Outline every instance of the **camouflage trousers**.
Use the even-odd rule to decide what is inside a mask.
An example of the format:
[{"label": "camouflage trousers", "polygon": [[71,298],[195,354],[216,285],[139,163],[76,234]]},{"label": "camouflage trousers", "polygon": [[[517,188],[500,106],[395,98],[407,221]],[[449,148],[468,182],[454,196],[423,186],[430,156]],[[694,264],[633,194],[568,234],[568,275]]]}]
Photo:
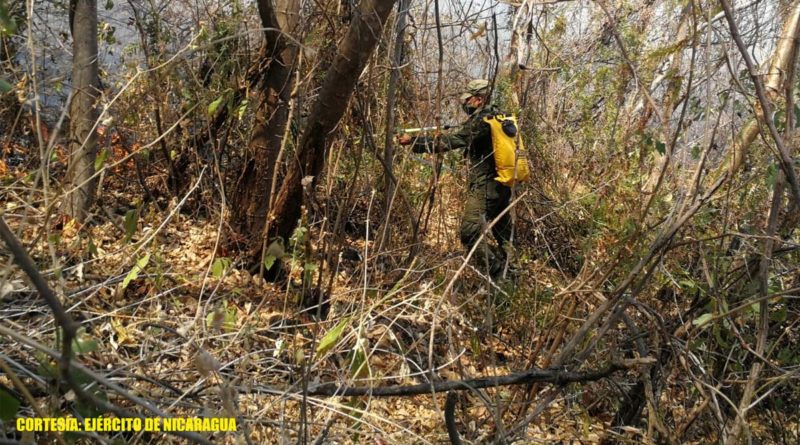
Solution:
[{"label": "camouflage trousers", "polygon": [[[467,251],[471,250],[485,229],[509,205],[511,196],[511,189],[495,181],[493,177],[481,176],[470,181],[469,189],[460,230],[460,238]],[[487,272],[493,277],[497,277],[503,269],[507,255],[504,245],[510,241],[512,227],[510,213],[505,213],[492,227],[491,232],[496,243],[492,243],[485,235],[473,255],[473,259],[482,272]]]}]

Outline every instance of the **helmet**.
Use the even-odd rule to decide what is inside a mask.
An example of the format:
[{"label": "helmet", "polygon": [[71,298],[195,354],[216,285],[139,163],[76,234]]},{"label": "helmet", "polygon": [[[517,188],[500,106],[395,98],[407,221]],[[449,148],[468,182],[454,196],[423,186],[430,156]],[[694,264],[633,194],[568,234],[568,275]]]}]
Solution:
[{"label": "helmet", "polygon": [[471,97],[476,96],[482,96],[488,93],[489,83],[486,79],[472,79],[467,85],[465,89],[460,97],[461,102],[463,103]]}]

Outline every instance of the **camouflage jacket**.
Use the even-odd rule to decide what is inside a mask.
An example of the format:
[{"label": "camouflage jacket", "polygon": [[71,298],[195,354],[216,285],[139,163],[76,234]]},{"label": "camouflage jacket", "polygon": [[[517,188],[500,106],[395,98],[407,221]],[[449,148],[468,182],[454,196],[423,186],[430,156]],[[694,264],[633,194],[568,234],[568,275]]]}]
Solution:
[{"label": "camouflage jacket", "polygon": [[469,117],[456,132],[441,135],[436,138],[428,136],[419,136],[414,143],[412,149],[415,153],[442,152],[458,149],[464,149],[464,157],[470,161],[469,179],[471,183],[487,177],[492,178],[496,177],[496,172],[492,146],[491,133],[489,125],[483,121],[483,117],[498,114],[499,110],[495,107],[490,105],[478,110]]}]

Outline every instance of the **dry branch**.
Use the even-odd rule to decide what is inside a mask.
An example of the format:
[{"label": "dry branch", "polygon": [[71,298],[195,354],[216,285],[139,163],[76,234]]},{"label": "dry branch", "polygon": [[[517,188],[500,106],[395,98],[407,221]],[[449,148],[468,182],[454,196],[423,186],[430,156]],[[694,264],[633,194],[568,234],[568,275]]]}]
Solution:
[{"label": "dry branch", "polygon": [[[618,371],[640,365],[642,361],[638,361],[615,361],[603,368],[591,371],[581,372],[533,368],[528,370],[501,376],[483,377],[473,379],[442,381],[412,385],[400,385],[381,387],[357,386],[344,386],[334,383],[327,383],[316,385],[310,385],[307,391],[308,396],[335,396],[339,397],[354,396],[391,397],[403,397],[446,392],[470,390],[534,383],[549,383],[557,385],[562,385],[570,383],[589,382],[595,381],[605,378]],[[274,387],[262,386],[253,388],[255,392],[278,393],[299,393],[299,390],[290,390]]]}]

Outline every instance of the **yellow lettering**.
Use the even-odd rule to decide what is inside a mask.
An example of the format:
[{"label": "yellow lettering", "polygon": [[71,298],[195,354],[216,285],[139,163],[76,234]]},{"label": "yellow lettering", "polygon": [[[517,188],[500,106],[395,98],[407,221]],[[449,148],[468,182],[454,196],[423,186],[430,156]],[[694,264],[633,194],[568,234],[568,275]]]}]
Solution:
[{"label": "yellow lettering", "polygon": [[155,432],[160,431],[160,427],[161,419],[159,418],[146,418],[145,421],[145,431],[151,432]]}]

